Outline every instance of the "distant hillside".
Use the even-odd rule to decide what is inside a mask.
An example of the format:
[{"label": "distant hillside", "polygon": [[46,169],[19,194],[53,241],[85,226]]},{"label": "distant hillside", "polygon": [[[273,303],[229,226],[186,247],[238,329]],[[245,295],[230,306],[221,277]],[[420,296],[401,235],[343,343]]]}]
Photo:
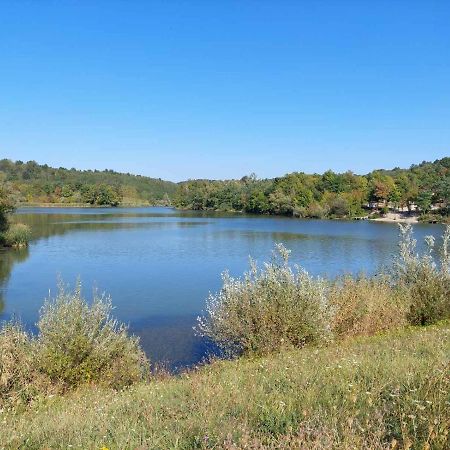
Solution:
[{"label": "distant hillside", "polygon": [[169,204],[177,186],[175,183],[158,179],[137,175],[119,173],[112,170],[81,170],[49,167],[48,165],[41,165],[33,161],[26,162],[3,159],[0,163],[0,181],[16,203],[27,203],[34,204],[57,203],[107,205],[116,206],[120,204]]}]

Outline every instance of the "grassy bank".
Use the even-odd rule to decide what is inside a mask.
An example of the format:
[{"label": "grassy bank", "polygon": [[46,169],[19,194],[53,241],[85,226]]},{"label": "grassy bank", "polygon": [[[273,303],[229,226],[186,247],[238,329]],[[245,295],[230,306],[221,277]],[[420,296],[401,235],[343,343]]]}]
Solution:
[{"label": "grassy bank", "polygon": [[86,449],[167,448],[371,448],[448,448],[449,401],[450,383],[448,376],[450,353],[450,327],[448,323],[426,328],[413,328],[381,336],[352,339],[323,348],[307,348],[283,352],[269,357],[218,362],[180,377],[169,377],[135,385],[123,392],[87,387],[63,397],[48,397],[37,400],[23,412],[1,413],[0,443],[2,448],[82,448]]}]

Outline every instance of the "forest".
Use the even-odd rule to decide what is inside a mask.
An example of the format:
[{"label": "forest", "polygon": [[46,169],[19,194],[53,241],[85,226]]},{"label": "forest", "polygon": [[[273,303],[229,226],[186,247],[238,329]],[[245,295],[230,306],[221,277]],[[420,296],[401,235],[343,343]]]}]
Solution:
[{"label": "forest", "polygon": [[385,212],[389,209],[419,212],[422,216],[432,214],[448,217],[450,204],[450,156],[431,162],[422,162],[407,169],[375,170],[365,175],[357,175],[350,171],[341,174],[329,170],[321,174],[308,174],[301,172],[294,172],[272,179],[261,179],[253,174],[234,180],[190,180],[178,183],[126,173],[119,173],[112,170],[81,170],[51,167],[31,161],[25,162],[0,159],[0,183],[13,204],[64,204],[116,206],[123,205],[171,205],[183,209],[241,212],[315,218],[357,217],[367,215],[367,209]]},{"label": "forest", "polygon": [[322,174],[306,174],[302,172],[295,172],[273,179],[259,179],[253,174],[237,180],[191,180],[180,183],[173,200],[174,205],[181,208],[199,210],[244,211],[249,213],[283,215],[310,218],[356,217],[366,215],[368,208],[385,212],[389,209],[416,211],[423,215],[431,213],[448,216],[450,200],[450,158],[446,157],[439,160],[413,165],[408,169],[375,170],[366,175],[357,175],[351,172],[337,173],[329,170]]},{"label": "forest", "polygon": [[169,204],[172,197],[176,190],[176,184],[168,181],[126,173],[119,173],[112,170],[81,170],[61,168],[54,168],[31,161],[26,162],[3,159],[0,163],[0,182],[15,204],[56,204],[60,203],[101,205],[105,206]]}]

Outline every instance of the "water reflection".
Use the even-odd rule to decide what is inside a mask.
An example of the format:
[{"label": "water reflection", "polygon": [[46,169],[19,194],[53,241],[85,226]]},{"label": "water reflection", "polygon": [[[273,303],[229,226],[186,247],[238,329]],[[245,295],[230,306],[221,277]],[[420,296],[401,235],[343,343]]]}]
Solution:
[{"label": "water reflection", "polygon": [[62,214],[55,213],[51,214],[38,213],[40,214],[28,213],[20,213],[14,216],[13,221],[25,223],[31,227],[33,240],[45,238],[49,238],[53,236],[61,236],[76,231],[108,231],[120,229],[155,228],[165,228],[169,227],[184,228],[206,225],[206,221],[196,221],[180,218],[173,221],[168,220],[162,221],[154,220],[148,221],[149,218],[153,219],[165,216],[161,215],[141,214],[136,215],[126,214]]},{"label": "water reflection", "polygon": [[4,301],[6,286],[8,281],[12,270],[15,263],[24,261],[28,258],[29,254],[29,249],[27,248],[12,249],[4,248],[0,248],[0,313],[1,315],[5,307],[5,299]]},{"label": "water reflection", "polygon": [[193,328],[196,323],[196,316],[155,316],[150,319],[134,323],[130,331],[140,337],[140,342],[142,347],[151,361],[155,361],[165,366],[174,371],[198,363],[212,348],[205,340],[197,336],[193,332]]}]

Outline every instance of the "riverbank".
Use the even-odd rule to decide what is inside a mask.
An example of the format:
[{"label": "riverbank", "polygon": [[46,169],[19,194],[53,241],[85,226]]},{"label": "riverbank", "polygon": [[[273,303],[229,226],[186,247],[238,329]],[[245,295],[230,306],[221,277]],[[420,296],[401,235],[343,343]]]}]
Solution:
[{"label": "riverbank", "polygon": [[40,398],[22,412],[1,411],[0,448],[78,448],[93,449],[140,448],[144,449],[175,448],[254,448],[303,448],[307,449],[344,448],[374,449],[379,448],[422,448],[445,449],[449,439],[447,427],[450,416],[448,405],[449,380],[445,372],[450,360],[450,327],[449,323],[425,328],[412,328],[379,336],[352,339],[323,348],[283,351],[269,357],[217,362],[177,377],[162,375],[156,380],[136,385],[122,392],[88,387],[69,395]]},{"label": "riverbank", "polygon": [[[16,206],[19,208],[74,208],[87,209],[110,208],[112,209],[117,208],[166,207],[185,212],[194,210],[167,205],[163,205],[143,203],[124,203],[117,206],[105,205],[95,205],[83,203],[34,203],[21,203]],[[369,216],[352,218],[355,220],[369,220],[377,222],[414,224],[420,223],[419,216],[402,213],[388,213],[382,217],[372,218]],[[259,215],[269,217],[288,217],[283,215],[259,214],[251,214],[238,211],[205,210],[202,212],[221,213],[243,215]],[[448,223],[447,219],[436,216],[434,219],[426,222],[433,223]],[[325,220],[349,220],[350,218],[343,217],[341,218],[325,218]],[[304,217],[303,219],[315,220],[315,218]]]}]

